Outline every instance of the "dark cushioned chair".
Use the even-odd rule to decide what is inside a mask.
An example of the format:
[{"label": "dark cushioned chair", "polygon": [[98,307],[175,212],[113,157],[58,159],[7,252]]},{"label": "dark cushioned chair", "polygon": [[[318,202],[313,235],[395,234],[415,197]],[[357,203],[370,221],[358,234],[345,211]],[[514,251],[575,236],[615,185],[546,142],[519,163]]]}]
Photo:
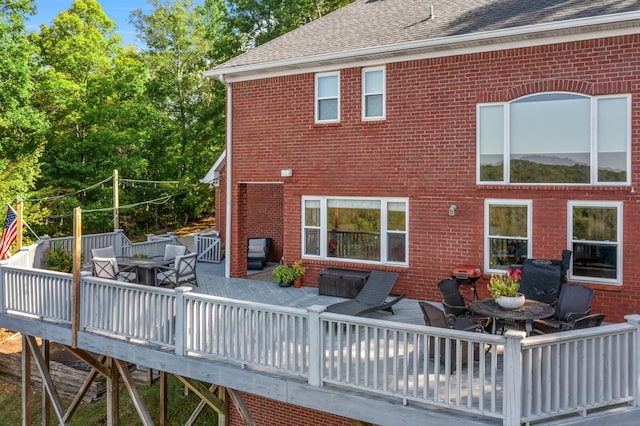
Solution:
[{"label": "dark cushioned chair", "polygon": [[379,310],[387,310],[393,314],[392,306],[405,297],[405,293],[394,297],[394,299],[387,301],[391,291],[399,275],[398,273],[392,272],[372,271],[362,289],[354,299],[330,305],[326,308],[325,312],[335,313],[339,314],[359,316]]},{"label": "dark cushioned chair", "polygon": [[[419,301],[418,303],[423,314],[424,321],[427,326],[475,332],[482,331],[482,327],[467,318],[461,317],[457,317],[451,314],[447,314],[436,306],[428,302]],[[456,370],[457,365],[456,358],[456,345],[455,341],[450,341],[450,369],[449,374]],[[446,348],[444,338],[437,338],[440,339],[439,345],[440,363],[445,364]],[[461,360],[462,364],[466,364],[468,359],[467,343],[463,342],[461,346]],[[429,347],[429,357],[434,358],[434,349],[436,337],[429,338],[430,349]]]},{"label": "dark cushioned chair", "polygon": [[249,238],[247,245],[247,268],[251,270],[261,270],[266,267],[272,242],[272,238],[262,237],[257,237],[253,238]]},{"label": "dark cushioned chair", "polygon": [[452,315],[458,318],[465,318],[472,321],[480,326],[486,331],[490,332],[492,324],[492,319],[488,317],[480,316],[473,313],[467,306],[467,301],[459,290],[459,282],[455,279],[446,279],[438,282],[438,288],[441,295],[445,313],[448,315]]},{"label": "dark cushioned chair", "polygon": [[[591,310],[591,301],[595,290],[580,284],[563,284],[560,289],[560,293],[554,316],[552,318],[534,321],[533,325],[539,332],[548,333],[574,329],[576,321],[590,314]],[[585,322],[583,327],[589,325]]]}]

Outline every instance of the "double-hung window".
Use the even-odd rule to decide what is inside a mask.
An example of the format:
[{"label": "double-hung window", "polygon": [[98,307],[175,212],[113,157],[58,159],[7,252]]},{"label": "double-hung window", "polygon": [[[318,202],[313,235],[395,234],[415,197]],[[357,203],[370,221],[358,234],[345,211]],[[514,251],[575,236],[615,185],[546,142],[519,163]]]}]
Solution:
[{"label": "double-hung window", "polygon": [[630,125],[631,99],[629,95],[616,95],[591,97],[578,94],[553,92],[531,95],[506,103],[477,105],[477,174],[479,183],[562,184],[625,185],[630,183]]},{"label": "double-hung window", "polygon": [[381,120],[385,119],[386,108],[385,83],[385,67],[375,67],[371,68],[364,68],[362,71],[362,120]]},{"label": "double-hung window", "polygon": [[302,232],[303,256],[398,265],[408,265],[408,200],[404,198],[319,197],[303,197]]},{"label": "double-hung window", "polygon": [[488,272],[501,272],[509,269],[512,264],[516,264],[530,256],[531,250],[531,200],[510,200],[488,199],[485,202],[485,261],[484,270]]},{"label": "double-hung window", "polygon": [[622,267],[622,202],[615,202],[569,201],[568,206],[568,244],[573,252],[569,278],[578,280],[614,284],[620,284],[622,279],[621,275]]},{"label": "double-hung window", "polygon": [[325,123],[338,122],[340,118],[340,76],[338,72],[333,72],[329,73],[320,73],[315,75],[315,122],[320,123]]}]

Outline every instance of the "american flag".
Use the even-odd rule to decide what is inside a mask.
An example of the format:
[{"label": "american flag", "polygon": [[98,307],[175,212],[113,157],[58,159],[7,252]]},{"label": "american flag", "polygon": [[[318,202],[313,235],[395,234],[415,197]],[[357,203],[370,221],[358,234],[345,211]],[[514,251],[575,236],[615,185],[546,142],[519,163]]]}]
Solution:
[{"label": "american flag", "polygon": [[11,245],[15,240],[17,236],[17,215],[15,211],[9,205],[8,208],[3,230],[2,237],[0,245],[0,259],[4,260],[11,257]]}]

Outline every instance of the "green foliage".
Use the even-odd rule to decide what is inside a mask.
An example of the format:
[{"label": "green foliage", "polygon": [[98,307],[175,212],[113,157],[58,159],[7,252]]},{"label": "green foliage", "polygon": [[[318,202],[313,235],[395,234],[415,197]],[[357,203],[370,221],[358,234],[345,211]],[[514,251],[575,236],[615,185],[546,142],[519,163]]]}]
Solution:
[{"label": "green foliage", "polygon": [[487,286],[491,295],[496,301],[500,296],[515,297],[517,294],[520,286],[519,282],[521,278],[521,270],[519,269],[514,270],[508,269],[504,275],[492,275]]},{"label": "green foliage", "polygon": [[[249,46],[261,43],[347,4],[351,0],[240,0],[169,1],[150,0],[151,10],[137,10],[130,17],[146,47],[140,52],[133,45],[125,48],[113,22],[104,12],[98,0],[78,0],[37,32],[26,35],[24,18],[33,12],[33,0],[6,0],[0,11],[0,201],[12,202],[17,196],[25,199],[25,218],[39,233],[53,236],[71,234],[73,208],[83,209],[83,233],[93,233],[113,230],[113,189],[108,179],[116,169],[123,178],[140,181],[179,181],[179,185],[125,185],[119,192],[119,206],[134,206],[120,209],[120,228],[132,236],[162,229],[172,229],[211,213],[213,192],[198,182],[224,149],[226,96],[224,85],[203,76],[203,71],[234,57]],[[169,203],[150,204],[146,201],[173,195]],[[104,185],[92,186],[104,180]]]},{"label": "green foliage", "polygon": [[296,278],[294,279],[299,279],[303,277],[306,272],[306,268],[303,264],[303,262],[301,259],[296,261],[292,264],[292,268],[296,276]]},{"label": "green foliage", "polygon": [[0,8],[0,203],[12,202],[19,197],[24,198],[33,187],[40,172],[40,161],[45,141],[44,137],[48,126],[45,116],[34,107],[32,101],[32,92],[34,87],[31,57],[33,50],[27,39],[24,21],[26,15],[33,13],[32,0],[6,0]]},{"label": "green foliage", "polygon": [[354,1],[352,0],[238,0],[229,2],[231,21],[239,34],[245,35],[243,50],[262,44],[329,13]]},{"label": "green foliage", "polygon": [[284,284],[288,284],[292,283],[296,278],[297,280],[297,275],[293,268],[285,264],[276,267],[273,271],[273,275],[275,283]]},{"label": "green foliage", "polygon": [[65,249],[62,244],[54,244],[45,250],[46,262],[47,267],[51,270],[70,273],[72,271],[73,263],[73,257],[71,251]]}]

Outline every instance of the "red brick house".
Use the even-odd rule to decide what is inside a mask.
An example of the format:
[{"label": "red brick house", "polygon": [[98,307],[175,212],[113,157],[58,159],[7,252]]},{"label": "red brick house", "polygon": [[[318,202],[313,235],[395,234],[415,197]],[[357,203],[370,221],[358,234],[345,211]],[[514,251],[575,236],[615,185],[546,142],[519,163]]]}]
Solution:
[{"label": "red brick house", "polygon": [[327,267],[392,270],[401,273],[395,290],[416,299],[437,299],[436,283],[449,275],[453,266],[460,263],[480,266],[485,275],[502,271],[522,258],[558,258],[563,248],[574,251],[568,278],[595,288],[594,311],[606,312],[608,321],[620,321],[624,314],[640,311],[639,259],[640,219],[637,190],[640,178],[640,1],[575,2],[556,0],[531,2],[498,0],[455,1],[389,0],[357,0],[350,5],[235,58],[206,73],[228,86],[228,127],[226,156],[214,166],[221,182],[217,190],[217,222],[226,241],[227,269],[232,277],[246,275],[246,238],[263,235],[274,239],[271,261],[303,259],[308,268],[305,285],[316,285],[319,271]]}]

